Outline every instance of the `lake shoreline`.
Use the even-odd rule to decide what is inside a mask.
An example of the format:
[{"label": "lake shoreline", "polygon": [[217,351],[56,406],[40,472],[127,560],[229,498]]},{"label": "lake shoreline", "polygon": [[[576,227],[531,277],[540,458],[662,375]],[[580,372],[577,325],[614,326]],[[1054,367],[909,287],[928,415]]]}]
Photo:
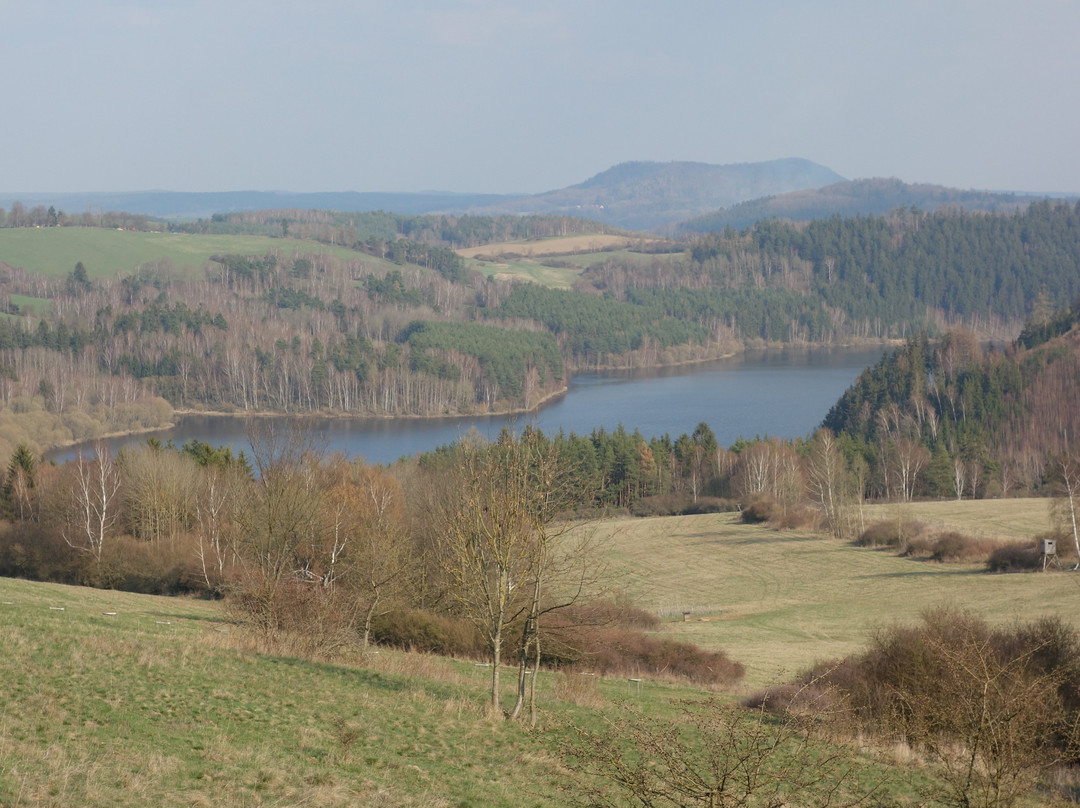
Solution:
[{"label": "lake shoreline", "polygon": [[[575,376],[612,373],[645,373],[683,368],[734,359],[749,354],[777,352],[802,354],[821,351],[857,353],[876,346],[886,347],[901,344],[903,340],[867,340],[836,345],[820,345],[812,343],[782,343],[747,347],[717,355],[661,364],[628,366],[606,365],[580,369],[568,375],[566,385],[561,389],[548,393],[532,406],[481,411],[434,414],[394,414],[354,413],[322,410],[318,411],[284,412],[277,410],[245,410],[237,411],[186,409],[174,409],[174,416],[180,418],[198,416],[229,418],[290,418],[299,420],[344,419],[388,421],[473,419],[532,415],[569,394],[571,382]],[[129,433],[137,434],[161,430],[152,429]],[[109,437],[123,437],[122,433]]]},{"label": "lake shoreline", "polygon": [[[150,437],[178,447],[191,440],[241,449],[247,445],[248,423],[284,423],[318,436],[329,449],[377,463],[390,463],[453,443],[474,430],[492,440],[503,427],[520,428],[529,423],[551,435],[560,433],[587,436],[597,429],[611,431],[620,426],[647,439],[690,432],[702,421],[711,425],[721,445],[732,445],[738,438],[765,435],[784,438],[804,437],[812,431],[862,370],[878,361],[888,346],[878,344],[849,347],[783,346],[782,350],[756,348],[723,358],[651,368],[630,368],[569,374],[567,387],[551,393],[531,409],[467,414],[419,416],[357,415],[341,413],[288,413],[257,411],[216,412],[187,409],[174,411],[174,427],[128,434],[108,441],[112,450],[139,447]],[[72,458],[79,449],[94,445],[91,441],[52,450],[48,456],[60,462]]]}]

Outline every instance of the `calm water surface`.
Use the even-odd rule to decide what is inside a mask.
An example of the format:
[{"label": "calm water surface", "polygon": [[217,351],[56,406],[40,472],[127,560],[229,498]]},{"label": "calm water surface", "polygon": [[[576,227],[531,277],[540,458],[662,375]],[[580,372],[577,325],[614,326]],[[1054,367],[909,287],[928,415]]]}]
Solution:
[{"label": "calm water surface", "polygon": [[[363,457],[369,463],[387,463],[449,443],[474,429],[491,438],[507,423],[533,423],[549,435],[561,430],[585,436],[600,426],[610,431],[622,423],[628,431],[639,429],[646,438],[667,434],[673,437],[690,432],[703,420],[711,426],[720,444],[728,447],[740,437],[769,436],[791,438],[808,435],[819,425],[830,408],[863,369],[880,359],[883,349],[857,351],[781,351],[749,354],[732,359],[672,368],[576,375],[566,395],[530,415],[432,419],[302,419],[328,451]],[[153,434],[160,439],[180,445],[191,438],[248,451],[244,418],[215,416],[186,416],[172,429]],[[145,441],[146,435],[113,440],[113,450]],[[59,462],[76,455],[73,448],[54,455]]]}]

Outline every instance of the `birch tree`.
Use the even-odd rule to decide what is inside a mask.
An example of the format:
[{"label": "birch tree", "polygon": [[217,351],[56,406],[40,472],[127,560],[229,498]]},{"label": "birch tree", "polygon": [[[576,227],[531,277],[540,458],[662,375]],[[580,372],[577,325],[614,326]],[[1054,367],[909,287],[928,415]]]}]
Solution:
[{"label": "birch tree", "polygon": [[119,515],[118,496],[122,482],[121,474],[107,447],[100,443],[88,459],[80,452],[77,459],[70,465],[69,490],[69,514],[67,519],[62,520],[61,533],[64,540],[71,547],[91,554],[100,562],[105,543]]},{"label": "birch tree", "polygon": [[1060,453],[1051,466],[1051,478],[1059,494],[1059,499],[1052,506],[1053,513],[1065,532],[1072,535],[1078,559],[1073,569],[1080,569],[1080,534],[1077,510],[1080,504],[1080,444],[1070,450]]},{"label": "birch tree", "polygon": [[846,526],[845,513],[850,487],[844,458],[838,447],[834,433],[826,428],[822,428],[814,435],[814,443],[807,467],[808,486],[814,502],[819,506],[834,537],[843,538]]}]

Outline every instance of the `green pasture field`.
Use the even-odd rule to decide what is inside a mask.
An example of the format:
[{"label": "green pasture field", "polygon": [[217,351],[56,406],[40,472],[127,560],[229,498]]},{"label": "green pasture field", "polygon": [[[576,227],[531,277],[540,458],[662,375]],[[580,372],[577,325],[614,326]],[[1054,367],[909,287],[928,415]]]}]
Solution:
[{"label": "green pasture field", "polygon": [[40,317],[48,314],[51,304],[49,300],[42,298],[13,294],[11,298],[12,303],[18,306],[21,313]]},{"label": "green pasture field", "polygon": [[581,269],[574,267],[567,268],[547,266],[540,262],[542,259],[501,260],[497,262],[481,261],[473,259],[465,259],[466,267],[480,272],[489,277],[499,277],[504,276],[527,280],[551,288],[570,289],[581,273]]},{"label": "green pasture field", "polygon": [[[535,735],[520,724],[487,716],[484,689],[487,671],[472,664],[386,651],[367,662],[320,663],[259,653],[236,642],[218,604],[0,579],[0,681],[5,707],[0,722],[0,806],[236,806],[243,805],[544,806],[565,804],[556,787],[555,734]],[[568,716],[579,709],[565,704],[559,711]]]},{"label": "green pasture field", "polygon": [[[980,565],[939,563],[902,558],[886,550],[866,549],[808,531],[779,531],[739,523],[733,514],[605,521],[596,528],[608,543],[611,560],[622,572],[622,583],[637,604],[671,620],[664,631],[707,648],[720,648],[748,668],[745,686],[750,691],[792,676],[815,662],[840,658],[861,648],[875,628],[898,621],[915,622],[924,609],[945,605],[964,607],[998,624],[1056,614],[1080,629],[1080,572],[1050,571],[1043,573],[987,574]],[[1044,516],[1030,528],[1044,531],[1046,500],[1006,500],[1010,505],[1035,514],[1042,507]]]},{"label": "green pasture field", "polygon": [[66,227],[62,228],[0,228],[0,260],[31,272],[52,276],[67,276],[81,260],[89,277],[103,277],[130,272],[144,263],[170,259],[178,270],[197,270],[214,254],[258,254],[277,253],[284,256],[330,253],[346,258],[357,258],[360,254],[347,249],[294,239],[233,235],[197,235],[113,230],[98,228]]}]

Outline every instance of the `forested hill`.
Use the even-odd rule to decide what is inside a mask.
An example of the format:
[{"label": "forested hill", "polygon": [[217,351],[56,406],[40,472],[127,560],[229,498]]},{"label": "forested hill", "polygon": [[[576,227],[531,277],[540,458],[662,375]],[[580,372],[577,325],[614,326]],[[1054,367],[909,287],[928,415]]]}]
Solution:
[{"label": "forested hill", "polygon": [[732,327],[739,338],[772,341],[839,341],[852,338],[901,338],[921,328],[940,330],[943,325],[966,324],[986,336],[1013,338],[1043,293],[1052,301],[1069,301],[1080,295],[1080,205],[1041,201],[1020,213],[996,215],[941,211],[932,214],[904,209],[887,217],[833,217],[803,225],[764,220],[747,231],[712,233],[689,241],[683,260],[668,262],[596,262],[584,273],[577,287],[654,308],[666,315],[702,323],[711,328]]},{"label": "forested hill", "polygon": [[969,333],[955,330],[936,343],[917,336],[864,372],[825,417],[824,425],[842,438],[852,454],[861,454],[878,473],[877,482],[882,494],[897,494],[899,486],[910,487],[910,493],[937,496],[1006,496],[1014,492],[1039,490],[1046,482],[1049,464],[1057,456],[1075,446],[1080,430],[1080,302],[1053,315],[1041,310],[1014,344],[1004,349],[985,348]]},{"label": "forested hill", "polygon": [[713,210],[763,196],[801,189],[816,188],[839,181],[843,178],[830,169],[807,160],[793,158],[746,164],[716,165],[693,162],[624,162],[575,186],[514,200],[503,200],[472,212],[489,214],[511,212],[577,215],[631,230],[650,230]]},{"label": "forested hill", "polygon": [[680,234],[704,233],[730,227],[741,229],[763,220],[776,219],[804,222],[833,216],[884,215],[897,208],[913,208],[932,212],[946,207],[966,211],[1007,212],[1019,210],[1040,196],[955,189],[937,185],[907,184],[895,178],[876,178],[840,182],[823,187],[797,190],[738,203],[710,213],[681,222],[676,229]]}]

